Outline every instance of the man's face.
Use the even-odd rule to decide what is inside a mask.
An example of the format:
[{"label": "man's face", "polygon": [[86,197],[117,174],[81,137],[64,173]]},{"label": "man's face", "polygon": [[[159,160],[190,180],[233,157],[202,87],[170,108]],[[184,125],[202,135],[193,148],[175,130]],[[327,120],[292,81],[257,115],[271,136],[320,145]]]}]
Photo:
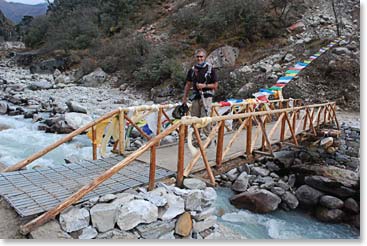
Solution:
[{"label": "man's face", "polygon": [[205,60],[206,58],[204,53],[202,52],[198,52],[196,55],[196,60],[198,64],[202,64]]}]

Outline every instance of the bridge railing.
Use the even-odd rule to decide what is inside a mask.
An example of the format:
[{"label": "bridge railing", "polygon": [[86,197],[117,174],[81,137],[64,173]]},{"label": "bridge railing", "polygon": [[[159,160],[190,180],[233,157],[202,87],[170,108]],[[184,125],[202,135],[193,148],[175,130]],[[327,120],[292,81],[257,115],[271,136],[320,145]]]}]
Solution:
[{"label": "bridge railing", "polygon": [[[268,150],[272,154],[272,143],[269,138],[276,128],[280,127],[280,142],[285,141],[290,136],[296,145],[298,143],[296,135],[300,133],[296,131],[302,127],[302,132],[309,129],[316,135],[316,128],[323,124],[330,122],[335,122],[339,128],[336,116],[336,105],[333,101],[329,103],[272,110],[270,111],[265,111],[242,113],[231,115],[217,116],[201,118],[191,117],[185,117],[179,121],[174,123],[156,136],[152,138],[137,150],[84,186],[57,206],[21,227],[22,234],[27,234],[35,228],[45,223],[79,200],[91,191],[142,155],[146,152],[150,150],[150,159],[149,190],[154,187],[156,160],[156,147],[159,142],[174,131],[179,130],[179,138],[177,156],[177,174],[176,185],[182,186],[184,175],[190,173],[190,168],[187,168],[185,174],[184,163],[186,132],[186,128],[190,126],[194,130],[195,136],[199,145],[200,153],[205,165],[211,183],[215,184],[214,177],[205,151],[208,145],[208,141],[217,135],[218,141],[216,152],[216,165],[220,168],[227,149],[231,149],[231,144],[238,136],[240,131],[246,128],[247,136],[244,140],[244,147],[243,152],[250,156],[254,148],[254,143],[252,139],[252,132],[255,128],[254,125],[258,126],[259,132],[262,136],[262,143],[261,147],[262,151]],[[241,120],[242,120],[241,126],[237,129],[225,150],[223,151],[224,122],[227,120]],[[209,123],[213,124],[213,128],[205,143],[202,143],[199,132],[199,128]],[[269,133],[265,127],[267,117],[274,115],[278,116],[274,126]],[[112,112],[104,117],[110,117],[117,112]],[[193,159],[198,158],[195,155]]]},{"label": "bridge railing", "polygon": [[[126,143],[129,137],[125,131],[130,127],[135,128],[144,139],[148,142],[155,134],[155,136],[162,132],[165,128],[161,125],[165,120],[168,124],[165,125],[172,125],[176,122],[173,118],[169,116],[173,110],[178,104],[167,104],[163,105],[146,105],[123,108],[116,109],[87,124],[65,136],[54,143],[35,153],[21,161],[3,170],[5,172],[15,171],[23,168],[63,144],[68,142],[78,135],[85,133],[87,131],[91,131],[92,153],[93,160],[97,159],[98,148],[101,146],[97,141],[97,139],[101,139],[102,136],[98,137],[97,134],[105,134],[105,128],[114,127],[114,118],[118,124],[118,138],[113,147],[113,151],[117,151],[121,155],[126,154]],[[244,112],[248,112],[260,104],[256,102],[241,102],[239,103],[233,103],[229,106],[231,114],[236,114]],[[269,109],[288,107],[302,103],[302,100],[298,99],[287,99],[282,101],[278,100],[270,101],[266,104]],[[156,125],[153,135],[148,135],[141,126],[138,125],[138,121],[152,115],[155,120],[154,125]],[[213,103],[211,112],[216,115],[221,115],[217,112],[219,108],[228,107],[218,103]],[[99,123],[104,125],[103,131],[97,131]],[[265,108],[261,108],[258,110],[265,110]],[[229,132],[232,129],[226,128]],[[108,124],[103,124],[106,120]],[[108,138],[106,142],[107,144],[109,139]]]}]

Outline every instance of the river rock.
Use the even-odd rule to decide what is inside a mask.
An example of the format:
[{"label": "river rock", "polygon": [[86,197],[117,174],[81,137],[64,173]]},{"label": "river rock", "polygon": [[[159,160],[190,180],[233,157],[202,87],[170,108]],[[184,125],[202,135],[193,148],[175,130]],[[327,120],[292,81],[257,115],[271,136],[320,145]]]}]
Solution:
[{"label": "river rock", "polygon": [[99,198],[99,202],[103,203],[107,203],[112,201],[116,199],[117,197],[116,195],[112,194],[106,194]]},{"label": "river rock", "polygon": [[107,74],[100,68],[97,68],[95,71],[87,75],[83,76],[81,80],[80,81],[81,84],[85,86],[96,87],[100,86],[104,82],[105,82],[107,78]]},{"label": "river rock", "polygon": [[285,151],[280,151],[274,152],[274,160],[275,160],[281,164],[286,168],[290,167],[293,163],[295,158],[295,153],[293,151],[289,151],[283,150]]},{"label": "river rock", "polygon": [[355,190],[344,186],[340,183],[329,178],[321,176],[308,176],[304,179],[306,184],[319,190],[340,198],[345,198],[353,196],[356,192]]},{"label": "river rock", "polygon": [[295,59],[296,57],[292,54],[289,53],[285,55],[284,60],[285,62],[289,62]]},{"label": "river rock", "polygon": [[271,192],[279,196],[283,196],[281,195],[285,194],[286,191],[282,188],[280,187],[271,187],[270,190]]},{"label": "river rock", "polygon": [[76,102],[72,101],[67,101],[66,104],[70,112],[74,112],[79,113],[87,114],[87,109],[82,106]]},{"label": "river rock", "polygon": [[0,115],[2,114],[6,114],[8,111],[8,106],[7,102],[3,101],[0,101]]},{"label": "river rock", "polygon": [[192,230],[193,226],[193,225],[190,213],[186,212],[185,212],[178,218],[175,229],[175,233],[181,236],[185,237],[189,236]]},{"label": "river rock", "polygon": [[235,191],[239,192],[243,192],[247,190],[249,184],[249,180],[250,176],[245,172],[244,172],[239,175],[239,176],[233,184],[231,188]]},{"label": "river rock", "polygon": [[278,196],[267,190],[261,189],[257,190],[250,192],[247,191],[233,196],[230,199],[231,204],[232,204],[238,208],[243,208],[258,213],[265,213],[269,212],[274,211],[279,207],[277,206],[281,203],[281,199]]},{"label": "river rock", "polygon": [[320,146],[324,148],[325,149],[326,149],[332,146],[334,141],[333,137],[328,137],[321,139],[320,144]]},{"label": "river rock", "polygon": [[78,239],[82,239],[86,240],[95,238],[98,234],[97,230],[91,226],[87,226],[89,227],[82,229],[81,233],[78,238]]},{"label": "river rock", "polygon": [[296,196],[301,204],[307,206],[312,206],[316,205],[319,201],[319,199],[323,194],[323,193],[307,185],[301,185],[296,191]]},{"label": "river rock", "polygon": [[251,170],[251,174],[258,176],[258,175],[264,177],[269,175],[270,171],[266,169],[259,167],[253,167]]},{"label": "river rock", "polygon": [[193,223],[193,232],[197,232],[198,233],[203,231],[213,226],[217,223],[217,217],[213,215],[207,218],[203,221],[196,222],[195,220]]},{"label": "river rock", "polygon": [[185,180],[184,178],[183,184],[185,188],[193,190],[194,189],[200,189],[202,190],[206,188],[206,184],[202,181],[198,179],[194,178],[186,178]]},{"label": "river rock", "polygon": [[200,190],[192,190],[187,196],[185,202],[185,209],[191,211],[202,211],[202,204],[203,192]]},{"label": "river rock", "polygon": [[53,86],[53,84],[46,80],[40,80],[42,81],[32,82],[28,87],[29,89],[34,91],[37,90],[42,90],[51,89]]},{"label": "river rock", "polygon": [[133,233],[132,232],[122,231],[118,229],[115,229],[108,231],[104,233],[97,235],[96,239],[120,239],[131,240],[138,239],[138,236],[137,236]]},{"label": "river rock", "polygon": [[315,214],[316,218],[323,222],[334,223],[341,222],[343,217],[344,213],[342,210],[338,209],[329,209],[322,207],[318,207],[316,210]]},{"label": "river rock", "polygon": [[321,197],[319,203],[326,208],[333,209],[339,209],[343,207],[344,203],[341,199],[332,196],[326,195],[325,195]]},{"label": "river rock", "polygon": [[214,188],[210,187],[208,187],[204,189],[202,202],[204,207],[208,207],[215,203],[215,202],[217,198],[217,194]]},{"label": "river rock", "polygon": [[136,229],[141,236],[145,239],[157,239],[175,229],[175,220],[171,220],[173,221],[158,221],[148,224],[142,224],[137,226]]},{"label": "river rock", "polygon": [[164,197],[167,199],[167,203],[162,212],[161,214],[160,212],[160,219],[165,220],[170,220],[181,214],[185,212],[185,200],[182,198],[173,194],[168,194]]},{"label": "river rock", "polygon": [[241,174],[239,173],[237,168],[233,168],[233,169],[229,171],[225,174],[229,180],[233,182],[233,181],[237,179],[237,177]]},{"label": "river rock", "polygon": [[158,208],[151,203],[143,200],[132,200],[122,207],[120,208],[117,220],[117,224],[121,230],[129,230],[133,228],[141,223],[150,223],[158,219]]},{"label": "river rock", "polygon": [[60,219],[59,217],[60,224],[63,230],[67,232],[72,232],[85,228],[90,225],[89,224],[90,220],[90,215],[88,210],[84,208],[78,209],[80,208],[72,207],[71,208],[67,210],[60,214]]},{"label": "river rock", "polygon": [[114,228],[115,226],[118,209],[118,207],[114,204],[107,204],[99,203],[101,204],[97,204],[91,208],[90,213],[93,226],[97,228],[99,232],[105,232]]},{"label": "river rock", "polygon": [[50,221],[38,227],[34,230],[30,232],[30,238],[38,240],[51,240],[68,239],[72,239],[72,237],[64,231],[61,229],[60,225],[57,221],[53,220]]},{"label": "river rock", "polygon": [[165,197],[158,195],[155,193],[148,192],[146,193],[141,194],[141,195],[144,199],[149,201],[156,206],[159,207],[165,206],[167,203],[167,199]]},{"label": "river rock", "polygon": [[72,113],[65,113],[65,120],[68,125],[75,130],[93,121],[93,119],[88,115],[80,113],[70,112]]},{"label": "river rock", "polygon": [[267,161],[265,165],[269,171],[274,172],[274,171],[278,171],[280,170],[279,166],[275,164],[275,163],[271,161]]},{"label": "river rock", "polygon": [[123,192],[125,193],[122,193],[116,194],[117,198],[110,204],[112,204],[118,208],[119,208],[124,205],[126,204],[135,198],[136,197],[132,194],[128,193]]},{"label": "river rock", "polygon": [[360,210],[358,203],[352,198],[349,198],[344,201],[344,210],[349,213],[356,214],[357,214],[361,211]]},{"label": "river rock", "polygon": [[192,211],[190,213],[193,219],[197,220],[195,221],[200,221],[204,220],[209,217],[215,213],[216,209],[215,207],[210,207],[200,212]]},{"label": "river rock", "polygon": [[348,48],[344,47],[336,47],[332,52],[338,55],[350,55],[352,53]]},{"label": "river rock", "polygon": [[285,202],[290,209],[296,209],[299,204],[299,202],[296,196],[290,192],[289,193],[288,191],[284,193],[281,197],[283,202]]}]

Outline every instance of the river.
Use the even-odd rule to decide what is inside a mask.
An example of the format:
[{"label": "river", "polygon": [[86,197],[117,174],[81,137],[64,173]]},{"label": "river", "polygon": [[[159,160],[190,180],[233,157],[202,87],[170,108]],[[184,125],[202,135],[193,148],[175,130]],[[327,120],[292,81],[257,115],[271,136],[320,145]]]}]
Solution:
[{"label": "river", "polygon": [[[217,188],[218,197],[217,200],[217,212],[223,216],[217,218],[221,222],[249,239],[359,239],[359,231],[347,225],[339,224],[328,224],[319,222],[304,212],[296,210],[296,211],[287,212],[280,210],[270,214],[257,214],[244,210],[237,209],[229,203],[229,199],[233,193],[230,189],[224,188]],[[65,135],[46,133],[37,130],[37,125],[26,119],[21,116],[12,117],[8,116],[0,115],[0,162],[8,166],[14,164],[19,161],[40,150],[64,136]],[[63,145],[31,164],[30,168],[36,165],[56,165],[59,163],[64,163],[64,158],[76,157],[80,159],[91,159],[92,155],[92,149],[90,141],[84,134]]]}]

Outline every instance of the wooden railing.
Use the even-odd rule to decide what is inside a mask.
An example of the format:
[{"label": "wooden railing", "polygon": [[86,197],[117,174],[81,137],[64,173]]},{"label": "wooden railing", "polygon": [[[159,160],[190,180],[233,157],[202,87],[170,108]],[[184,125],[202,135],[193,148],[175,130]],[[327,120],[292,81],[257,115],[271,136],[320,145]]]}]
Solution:
[{"label": "wooden railing", "polygon": [[[150,164],[149,189],[154,188],[156,161],[156,146],[166,136],[177,130],[179,131],[179,136],[177,156],[177,174],[176,185],[182,186],[184,176],[189,174],[192,168],[201,156],[203,160],[211,183],[215,184],[213,173],[206,154],[206,149],[213,138],[217,135],[216,164],[219,168],[222,165],[223,159],[242,130],[246,128],[247,137],[243,140],[244,146],[242,151],[249,156],[252,154],[256,140],[252,138],[252,133],[257,125],[255,137],[257,139],[261,133],[262,139],[261,149],[272,155],[272,144],[271,137],[280,126],[279,140],[275,142],[282,142],[290,137],[297,146],[298,143],[296,135],[300,133],[298,131],[303,125],[302,132],[309,129],[315,134],[318,127],[322,124],[333,122],[339,127],[336,115],[336,104],[333,102],[321,104],[277,109],[269,111],[249,112],[230,115],[208,117],[202,118],[186,117],[175,123],[152,138],[137,150],[90,182],[64,201],[64,202],[21,227],[22,233],[26,234],[53,218],[71,205],[77,202],[84,196],[149,150],[150,150]],[[185,170],[184,165],[186,130],[189,126],[193,128],[200,152],[193,157],[190,163]],[[223,146],[224,126],[226,120],[242,120],[241,124],[234,134],[226,147]],[[210,123],[214,126],[204,144],[201,139],[198,128],[204,122]],[[274,126],[268,132],[265,126],[270,122],[275,122]],[[112,117],[115,113],[121,113],[120,110],[117,112],[114,111],[101,118]],[[91,123],[82,128],[90,127],[94,124]]]}]

